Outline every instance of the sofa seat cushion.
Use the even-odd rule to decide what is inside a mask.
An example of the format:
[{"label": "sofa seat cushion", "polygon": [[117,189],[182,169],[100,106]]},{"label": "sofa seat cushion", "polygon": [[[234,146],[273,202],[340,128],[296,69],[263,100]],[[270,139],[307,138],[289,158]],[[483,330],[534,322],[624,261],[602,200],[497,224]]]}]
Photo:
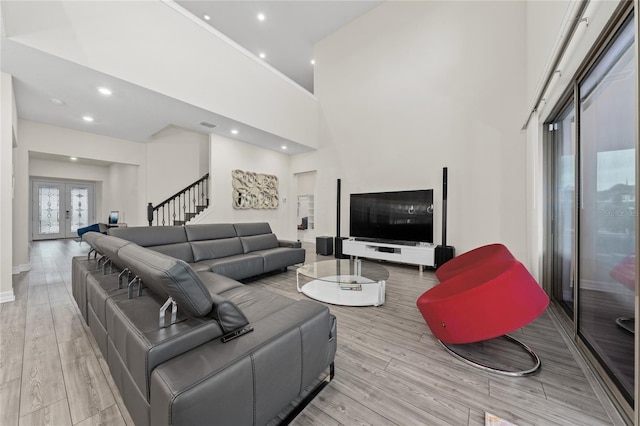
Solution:
[{"label": "sofa seat cushion", "polygon": [[[111,298],[120,295],[127,297],[127,280],[123,277],[122,284],[123,289],[118,289],[118,274],[112,274],[104,276],[99,276],[91,275],[87,276],[86,289],[87,304],[93,311],[97,319],[104,328],[106,328],[106,301]],[[87,323],[91,326],[91,320],[87,317]]]},{"label": "sofa seat cushion", "polygon": [[133,298],[119,300],[113,298],[107,300],[106,308],[107,332],[116,350],[140,391],[149,400],[149,381],[152,371],[160,364],[174,357],[190,350],[211,340],[222,336],[223,332],[217,322],[209,318],[186,318],[183,312],[178,309],[178,323],[165,327],[159,327],[159,317],[160,301],[147,295]]},{"label": "sofa seat cushion", "polygon": [[196,241],[190,243],[193,251],[194,262],[199,262],[205,260],[221,258],[242,254],[243,250],[242,244],[239,238],[235,237],[227,238],[214,240]]},{"label": "sofa seat cushion", "polygon": [[257,251],[251,253],[253,254],[262,256],[264,260],[264,272],[270,272],[296,264],[300,263],[304,263],[306,253],[304,249],[300,248],[299,249],[279,247],[270,249]]},{"label": "sofa seat cushion", "polygon": [[208,271],[199,271],[198,274],[201,280],[210,293],[221,295],[225,292],[234,288],[245,286],[237,281],[222,275]]},{"label": "sofa seat cushion", "polygon": [[277,312],[297,302],[286,297],[261,288],[249,285],[243,285],[243,286],[231,289],[220,293],[222,297],[233,302],[245,315],[249,322],[252,324]]},{"label": "sofa seat cushion", "polygon": [[233,279],[243,279],[264,273],[264,261],[261,256],[250,254],[240,254],[223,258],[206,260],[193,264],[194,269],[198,271],[203,271],[206,265],[211,272],[217,273]]},{"label": "sofa seat cushion", "polygon": [[218,340],[209,342],[162,364],[152,373],[151,396],[151,424],[193,425],[210,423],[213,418],[216,424],[267,424],[295,398],[308,388],[326,369],[333,360],[335,352],[335,339],[331,337],[333,318],[325,306],[309,301],[298,301],[253,324],[254,331],[228,343],[223,343]]},{"label": "sofa seat cushion", "polygon": [[262,250],[280,247],[276,235],[272,233],[268,234],[263,234],[244,237],[240,237],[244,253],[249,253]]}]

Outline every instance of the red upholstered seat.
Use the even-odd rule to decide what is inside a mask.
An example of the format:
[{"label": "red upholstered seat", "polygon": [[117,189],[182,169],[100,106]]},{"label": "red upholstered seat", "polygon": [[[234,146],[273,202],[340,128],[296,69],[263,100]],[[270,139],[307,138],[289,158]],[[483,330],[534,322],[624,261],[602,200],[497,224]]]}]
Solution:
[{"label": "red upholstered seat", "polygon": [[445,343],[458,344],[475,342],[495,338],[520,328],[537,318],[548,306],[549,298],[524,266],[518,260],[512,259],[499,262],[495,261],[485,262],[473,268],[455,275],[424,293],[417,301],[418,308],[435,337]]},{"label": "red upholstered seat", "polygon": [[510,251],[502,244],[497,243],[480,247],[464,253],[446,262],[435,271],[436,275],[441,282],[446,280],[469,269],[475,268],[484,264],[496,261],[513,260],[514,258]]},{"label": "red upholstered seat", "polygon": [[623,284],[628,288],[633,291],[635,290],[635,272],[636,268],[635,261],[635,254],[632,254],[626,257],[611,270],[610,274],[612,278],[619,282]]}]

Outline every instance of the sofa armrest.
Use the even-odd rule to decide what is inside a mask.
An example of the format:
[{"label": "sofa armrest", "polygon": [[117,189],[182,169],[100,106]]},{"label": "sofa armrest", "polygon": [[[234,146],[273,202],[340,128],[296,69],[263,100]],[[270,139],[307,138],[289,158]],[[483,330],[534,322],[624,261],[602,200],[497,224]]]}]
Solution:
[{"label": "sofa armrest", "polygon": [[209,293],[213,301],[213,307],[208,316],[217,320],[223,331],[226,334],[239,329],[249,324],[249,322],[245,315],[235,303],[217,294]]},{"label": "sofa armrest", "polygon": [[301,248],[301,242],[299,241],[282,240],[278,240],[279,247],[296,248]]}]

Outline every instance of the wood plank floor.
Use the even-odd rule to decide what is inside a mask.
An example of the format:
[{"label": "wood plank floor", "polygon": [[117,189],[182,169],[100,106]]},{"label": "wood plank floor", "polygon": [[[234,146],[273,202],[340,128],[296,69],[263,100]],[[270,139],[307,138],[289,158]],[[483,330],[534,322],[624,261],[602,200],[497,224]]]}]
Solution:
[{"label": "wood plank floor", "polygon": [[[541,373],[527,378],[506,378],[483,372],[459,361],[445,351],[433,337],[414,304],[418,296],[438,282],[431,271],[420,273],[416,267],[384,263],[390,272],[385,306],[359,308],[331,306],[331,310],[338,318],[338,346],[335,378],[295,421],[296,425],[483,425],[485,410],[519,425],[620,425],[625,424],[590,385],[594,381],[586,376],[551,316],[545,312],[538,320],[518,331],[516,336],[540,354],[543,364]],[[15,302],[0,304],[0,425],[133,425],[89,329],[84,324],[71,295],[71,256],[86,254],[88,247],[71,240],[34,242],[31,249],[31,271],[14,276]],[[260,286],[295,299],[305,298],[295,290],[295,267],[286,272],[247,280],[246,285]],[[316,259],[313,245],[307,245],[307,263]],[[487,354],[502,353],[499,347],[486,347]],[[317,255],[318,260],[333,259]]]}]

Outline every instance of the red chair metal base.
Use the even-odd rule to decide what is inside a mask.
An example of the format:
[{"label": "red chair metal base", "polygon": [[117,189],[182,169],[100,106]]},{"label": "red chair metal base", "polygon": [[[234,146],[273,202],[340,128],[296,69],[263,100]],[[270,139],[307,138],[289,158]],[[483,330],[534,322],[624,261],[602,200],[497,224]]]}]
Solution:
[{"label": "red chair metal base", "polygon": [[533,350],[525,344],[509,335],[504,335],[499,337],[505,338],[508,341],[517,345],[526,351],[533,363],[532,367],[528,369],[512,371],[502,369],[478,362],[472,360],[458,353],[445,343],[439,340],[440,344],[453,355],[464,362],[481,369],[489,372],[512,377],[525,377],[536,373],[541,368],[541,360]]}]

